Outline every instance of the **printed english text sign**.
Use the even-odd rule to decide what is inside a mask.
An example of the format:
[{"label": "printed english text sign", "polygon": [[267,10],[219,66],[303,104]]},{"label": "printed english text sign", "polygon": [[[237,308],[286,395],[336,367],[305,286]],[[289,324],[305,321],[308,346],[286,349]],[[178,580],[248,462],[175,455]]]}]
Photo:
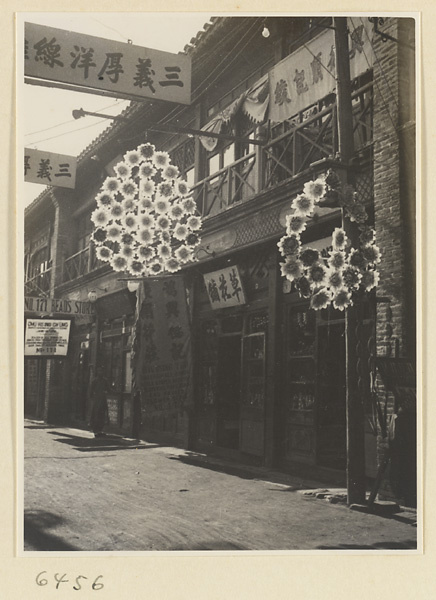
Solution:
[{"label": "printed english text sign", "polygon": [[246,300],[237,266],[230,266],[214,272],[204,274],[204,279],[210,302],[213,309],[218,309],[245,304]]},{"label": "printed english text sign", "polygon": [[97,90],[118,93],[136,98],[149,98],[186,104],[190,104],[191,88],[191,58],[183,54],[176,54],[59,29],[34,24],[25,23],[25,76],[76,86],[91,88]]},{"label": "printed english text sign", "polygon": [[24,155],[24,181],[32,183],[38,183],[51,186],[63,187],[73,189],[75,188],[76,172],[77,161],[75,157],[25,148]]},{"label": "printed english text sign", "polygon": [[25,356],[66,356],[68,350],[68,346],[70,327],[70,321],[53,319],[52,320],[40,319],[27,319],[25,333]]}]

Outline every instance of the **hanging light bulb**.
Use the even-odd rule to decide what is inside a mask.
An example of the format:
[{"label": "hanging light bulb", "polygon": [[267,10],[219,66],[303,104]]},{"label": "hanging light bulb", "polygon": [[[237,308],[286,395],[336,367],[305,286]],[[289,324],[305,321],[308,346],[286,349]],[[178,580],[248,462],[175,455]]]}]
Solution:
[{"label": "hanging light bulb", "polygon": [[264,27],[262,31],[262,35],[264,38],[268,38],[270,36],[270,32],[267,26],[265,24]]}]

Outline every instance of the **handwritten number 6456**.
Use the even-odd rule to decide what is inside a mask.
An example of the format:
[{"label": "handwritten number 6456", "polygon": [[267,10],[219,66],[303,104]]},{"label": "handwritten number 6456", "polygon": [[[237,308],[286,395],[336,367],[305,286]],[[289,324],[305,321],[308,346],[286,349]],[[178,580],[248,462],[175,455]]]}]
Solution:
[{"label": "handwritten number 6456", "polygon": [[[67,573],[61,574],[57,573],[53,576],[56,582],[56,589],[59,589],[61,583],[67,583],[70,581],[66,579]],[[38,574],[36,578],[36,582],[38,586],[46,586],[49,582],[47,578],[42,576],[47,573],[47,571],[43,571]],[[104,576],[100,575],[93,581],[91,586],[93,590],[97,591],[103,589],[104,585],[99,580]],[[82,585],[80,583],[81,579],[87,580],[88,578],[82,575],[78,575],[75,580],[75,584],[73,587],[74,590],[78,591],[82,589]]]}]

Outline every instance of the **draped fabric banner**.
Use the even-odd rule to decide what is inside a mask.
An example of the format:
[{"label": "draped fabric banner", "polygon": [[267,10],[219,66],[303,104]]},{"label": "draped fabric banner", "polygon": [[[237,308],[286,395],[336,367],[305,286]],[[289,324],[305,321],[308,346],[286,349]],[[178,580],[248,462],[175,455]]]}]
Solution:
[{"label": "draped fabric banner", "polygon": [[138,298],[138,319],[136,328],[135,359],[135,382],[141,391],[143,421],[151,411],[167,411],[186,408],[192,398],[191,388],[192,384],[192,367],[190,321],[184,280],[182,276],[174,276],[144,282]]},{"label": "draped fabric banner", "polygon": [[[334,37],[334,32],[328,29],[276,65],[269,73],[270,101],[269,106],[269,117],[271,121],[280,122],[303,110],[335,90],[336,86],[336,65]],[[358,17],[348,18],[349,40],[350,74],[352,80],[372,67],[373,60],[372,41],[372,25],[366,20]]]},{"label": "draped fabric banner", "polygon": [[[269,97],[268,76],[266,75],[257,82],[226,108],[217,115],[206,125],[201,129],[206,132],[220,133],[224,124],[228,122],[236,113],[240,108],[253,121],[257,123],[264,121],[269,101]],[[200,137],[201,144],[209,151],[213,151],[216,147],[218,142],[217,138]]]}]

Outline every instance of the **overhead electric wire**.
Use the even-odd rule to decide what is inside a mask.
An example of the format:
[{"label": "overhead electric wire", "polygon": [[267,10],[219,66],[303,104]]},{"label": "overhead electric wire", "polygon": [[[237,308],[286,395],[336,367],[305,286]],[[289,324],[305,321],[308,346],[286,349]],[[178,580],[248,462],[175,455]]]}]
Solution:
[{"label": "overhead electric wire", "polygon": [[[25,137],[38,134],[70,123],[76,121],[74,118],[67,121],[62,122],[52,126],[30,133],[25,134]],[[96,109],[95,112],[100,112],[108,109],[118,105],[118,102],[127,102],[127,100],[122,99],[117,102],[105,107],[99,108],[101,109]]]},{"label": "overhead electric wire", "polygon": [[71,133],[75,133],[82,130],[87,129],[106,122],[107,120],[106,118],[102,120],[83,127],[68,131],[61,134],[33,142],[29,143],[30,147],[40,143],[57,138],[64,136],[62,135],[67,135]]}]

